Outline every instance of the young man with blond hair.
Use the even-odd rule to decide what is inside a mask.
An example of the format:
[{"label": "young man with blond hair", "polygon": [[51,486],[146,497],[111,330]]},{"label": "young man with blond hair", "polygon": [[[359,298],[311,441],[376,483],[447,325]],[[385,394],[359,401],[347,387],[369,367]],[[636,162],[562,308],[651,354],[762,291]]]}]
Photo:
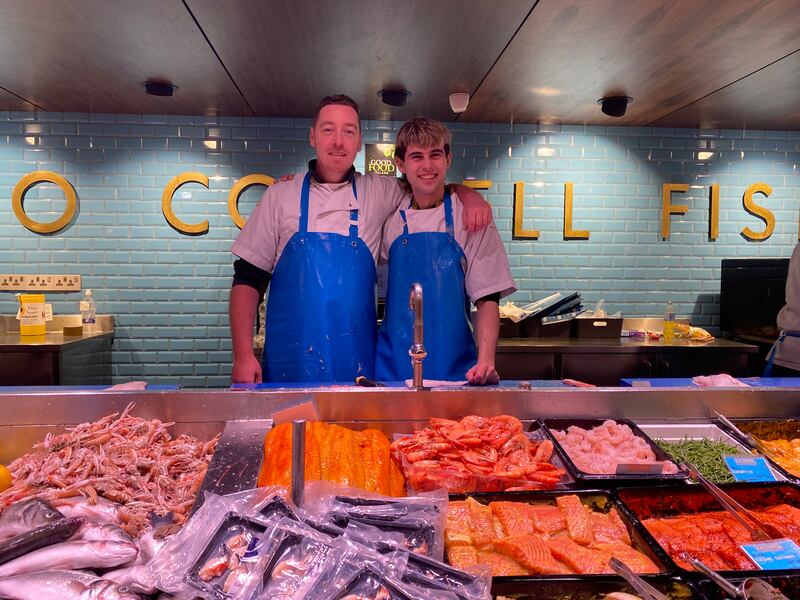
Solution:
[{"label": "young man with blond hair", "polygon": [[[411,283],[420,283],[423,289],[425,322],[425,347],[428,354],[423,363],[425,379],[454,381],[466,379],[469,383],[479,385],[497,383],[500,378],[495,368],[495,354],[499,328],[499,299],[516,291],[503,244],[493,222],[482,231],[465,231],[461,222],[461,198],[445,184],[447,171],[451,164],[451,134],[441,122],[421,117],[407,121],[398,132],[395,149],[396,164],[411,194],[384,226],[381,259],[388,262],[389,271],[385,317],[379,332],[376,362],[376,377],[380,380],[403,380],[411,377],[412,370],[408,354],[413,335],[413,316],[407,307]],[[476,305],[477,352],[470,317],[470,301]]]}]

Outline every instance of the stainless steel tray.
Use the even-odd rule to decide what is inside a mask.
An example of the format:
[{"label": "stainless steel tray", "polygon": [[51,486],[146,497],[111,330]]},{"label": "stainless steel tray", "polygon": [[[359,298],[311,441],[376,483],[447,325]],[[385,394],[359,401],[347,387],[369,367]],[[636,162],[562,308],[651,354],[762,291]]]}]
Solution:
[{"label": "stainless steel tray", "polygon": [[[683,423],[679,422],[663,423],[650,423],[637,423],[638,426],[654,440],[662,439],[671,442],[685,439],[696,440],[706,439],[717,442],[722,442],[736,448],[743,454],[751,455],[748,447],[721,429],[713,423]],[[767,461],[771,471],[777,481],[787,481],[786,477],[776,470],[769,461]]]}]

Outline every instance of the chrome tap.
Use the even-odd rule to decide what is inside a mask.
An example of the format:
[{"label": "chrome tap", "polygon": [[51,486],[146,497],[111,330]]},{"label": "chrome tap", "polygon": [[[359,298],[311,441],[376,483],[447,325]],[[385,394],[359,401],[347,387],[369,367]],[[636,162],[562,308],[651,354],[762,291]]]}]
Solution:
[{"label": "chrome tap", "polygon": [[409,350],[409,354],[413,370],[413,386],[415,390],[420,390],[424,389],[423,380],[423,368],[422,361],[427,355],[423,342],[424,338],[423,305],[423,293],[422,286],[418,283],[413,283],[410,289],[409,308],[414,311],[413,342]]}]

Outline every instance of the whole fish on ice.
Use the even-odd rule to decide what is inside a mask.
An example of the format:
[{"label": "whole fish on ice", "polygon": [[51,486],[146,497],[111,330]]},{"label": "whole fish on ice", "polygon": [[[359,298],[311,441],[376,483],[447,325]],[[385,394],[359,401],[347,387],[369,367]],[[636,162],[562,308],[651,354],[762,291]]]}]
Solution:
[{"label": "whole fish on ice", "polygon": [[93,574],[80,571],[58,570],[29,573],[0,578],[0,597],[16,600],[139,600],[139,596],[113,582],[102,579]]},{"label": "whole fish on ice", "polygon": [[20,557],[0,566],[0,577],[57,569],[109,568],[124,564],[135,559],[138,550],[135,545],[126,543],[105,541],[76,541],[57,544],[40,549]]},{"label": "whole fish on ice", "polygon": [[0,542],[13,538],[21,534],[46,524],[54,522],[64,518],[63,514],[41,499],[33,499],[15,502],[3,510],[0,514]]}]

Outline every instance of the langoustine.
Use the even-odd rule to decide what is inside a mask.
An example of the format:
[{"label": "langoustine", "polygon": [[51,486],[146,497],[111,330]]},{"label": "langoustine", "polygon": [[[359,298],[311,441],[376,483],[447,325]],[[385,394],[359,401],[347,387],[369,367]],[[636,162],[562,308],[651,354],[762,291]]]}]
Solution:
[{"label": "langoustine", "polygon": [[27,498],[43,498],[58,508],[60,502],[71,503],[78,497],[85,497],[90,504],[101,503],[103,498],[120,505],[116,512],[116,519],[129,534],[139,536],[148,525],[151,512],[161,516],[172,512],[177,523],[185,521],[205,474],[219,438],[204,441],[182,434],[173,439],[166,429],[173,423],[164,423],[156,419],[148,420],[130,415],[132,402],[121,413],[114,413],[92,423],[83,423],[58,435],[48,434],[43,441],[34,445],[33,450],[9,464],[13,485],[0,495],[0,508],[4,509],[16,501]]}]

